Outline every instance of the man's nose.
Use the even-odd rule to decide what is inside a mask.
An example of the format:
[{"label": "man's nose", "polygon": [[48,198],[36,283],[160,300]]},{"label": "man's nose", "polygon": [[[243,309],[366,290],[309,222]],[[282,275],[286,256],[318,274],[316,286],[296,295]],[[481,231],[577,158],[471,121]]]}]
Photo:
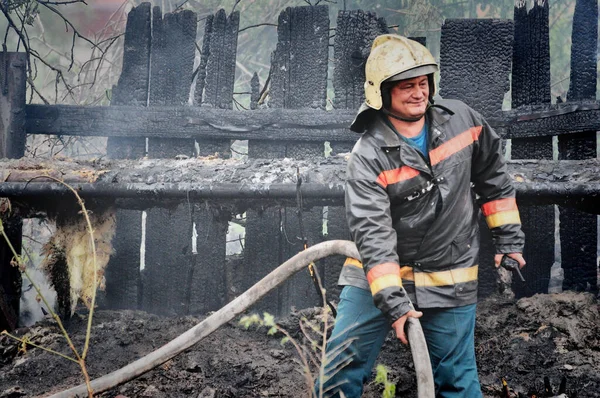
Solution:
[{"label": "man's nose", "polygon": [[425,96],[424,91],[419,87],[417,86],[412,90],[411,95],[412,97],[417,98],[419,99],[424,97]]}]

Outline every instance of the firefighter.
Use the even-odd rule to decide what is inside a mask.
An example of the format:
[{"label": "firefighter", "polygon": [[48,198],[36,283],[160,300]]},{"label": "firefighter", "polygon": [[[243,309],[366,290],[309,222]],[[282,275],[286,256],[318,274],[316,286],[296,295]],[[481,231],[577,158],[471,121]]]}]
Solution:
[{"label": "firefighter", "polygon": [[360,259],[346,259],[339,280],[342,289],[335,326],[327,345],[328,361],[322,383],[324,396],[360,397],[385,338],[391,328],[402,343],[408,343],[404,327],[408,317],[419,318],[427,341],[437,396],[469,398],[481,397],[474,350],[474,333],[478,282],[479,240],[478,220],[480,207],[493,237],[496,268],[506,254],[525,266],[523,255],[524,239],[513,187],[503,158],[501,140],[479,113],[457,100],[434,100],[435,89],[434,74],[438,67],[431,53],[419,43],[398,35],[384,34],[374,40],[366,65],[365,100],[351,126],[360,136],[348,160],[345,203],[350,233],[360,252]]}]

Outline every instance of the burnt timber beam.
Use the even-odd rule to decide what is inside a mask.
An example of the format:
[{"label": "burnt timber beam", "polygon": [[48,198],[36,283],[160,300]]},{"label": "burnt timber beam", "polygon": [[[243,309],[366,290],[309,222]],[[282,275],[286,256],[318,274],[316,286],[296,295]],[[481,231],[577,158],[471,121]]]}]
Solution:
[{"label": "burnt timber beam", "polygon": [[490,123],[503,138],[526,138],[578,133],[589,131],[600,131],[600,102],[594,101],[584,101],[582,102],[572,102],[549,105],[539,105],[523,106],[513,110],[503,112],[503,120],[489,120]]},{"label": "burnt timber beam", "polygon": [[259,139],[265,140],[318,141],[356,141],[358,135],[347,129],[354,117],[355,110],[347,110],[331,112],[315,109],[261,109],[246,112],[204,107],[176,106],[159,106],[139,107],[125,106],[101,107],[54,105],[28,105],[26,129],[28,134],[46,134],[80,136],[172,138],[205,138],[247,140]]},{"label": "burnt timber beam", "polygon": [[[43,206],[44,200],[68,198],[72,195],[66,186],[44,175],[61,179],[75,188],[83,198],[117,203],[117,207],[132,208],[166,207],[184,201],[207,201],[225,206],[232,205],[239,208],[264,207],[296,203],[296,173],[297,167],[304,181],[300,188],[306,206],[343,204],[346,161],[342,156],[315,161],[280,159],[255,159],[247,161],[202,158],[181,160],[153,159],[140,161],[116,160],[95,162],[43,161],[32,159],[0,160],[0,197],[10,197],[13,201],[28,205]],[[600,159],[580,160],[518,160],[509,162],[508,169],[516,187],[519,203],[525,205],[558,204],[600,215]]]},{"label": "burnt timber beam", "polygon": [[[173,138],[204,138],[243,140],[257,140],[355,142],[359,135],[347,130],[355,115],[355,110],[348,109],[328,111],[316,109],[261,109],[250,111],[240,111],[202,107],[178,106],[152,106],[148,107],[120,106],[102,107],[94,106],[44,105],[26,105],[26,133],[78,136]],[[490,124],[505,138],[521,138],[574,133],[600,130],[600,102],[573,102],[551,105],[526,106],[502,113],[501,119],[489,119]]]},{"label": "burnt timber beam", "polygon": [[[157,207],[166,200],[177,201],[235,201],[244,202],[250,200],[262,205],[273,204],[295,204],[297,191],[295,183],[257,183],[244,186],[236,183],[215,183],[205,184],[200,183],[159,183],[150,185],[143,183],[75,183],[71,185],[83,198],[104,199],[138,199],[142,201],[135,204],[131,203],[127,207]],[[590,212],[600,215],[600,183],[584,184],[565,182],[549,182],[515,182],[517,197],[522,204],[559,204],[574,207],[581,207]],[[0,196],[30,200],[36,200],[71,196],[71,191],[61,183],[53,182],[28,183],[24,182],[6,182],[0,184]],[[344,187],[342,182],[336,185],[319,183],[306,183],[300,189],[304,202],[307,206],[324,205],[343,205],[344,197]]]}]

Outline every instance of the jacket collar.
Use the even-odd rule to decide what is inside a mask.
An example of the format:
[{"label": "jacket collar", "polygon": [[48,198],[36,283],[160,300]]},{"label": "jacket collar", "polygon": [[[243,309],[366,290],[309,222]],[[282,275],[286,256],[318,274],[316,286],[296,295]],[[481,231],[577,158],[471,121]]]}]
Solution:
[{"label": "jacket collar", "polygon": [[[385,121],[386,115],[381,112],[377,112],[374,117],[370,127],[383,141],[381,145],[383,147],[396,147],[405,143],[398,135]],[[430,125],[430,131],[434,126],[439,128],[451,118],[454,113],[447,108],[434,105],[428,108],[427,115]]]},{"label": "jacket collar", "polygon": [[427,113],[433,125],[437,126],[441,126],[445,123],[454,115],[453,111],[444,106],[435,104],[430,106]]}]

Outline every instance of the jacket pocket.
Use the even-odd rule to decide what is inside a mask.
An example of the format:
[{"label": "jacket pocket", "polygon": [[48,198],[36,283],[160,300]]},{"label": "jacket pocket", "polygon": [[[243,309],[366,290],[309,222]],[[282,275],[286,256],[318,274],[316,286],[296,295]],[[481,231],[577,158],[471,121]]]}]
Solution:
[{"label": "jacket pocket", "polygon": [[455,294],[457,298],[466,298],[470,296],[477,295],[478,283],[479,281],[476,280],[472,281],[464,282],[455,284],[454,288],[455,290]]},{"label": "jacket pocket", "polygon": [[460,234],[456,236],[451,245],[451,252],[452,264],[457,263],[460,258],[471,249],[473,230],[469,229],[469,230]]}]

